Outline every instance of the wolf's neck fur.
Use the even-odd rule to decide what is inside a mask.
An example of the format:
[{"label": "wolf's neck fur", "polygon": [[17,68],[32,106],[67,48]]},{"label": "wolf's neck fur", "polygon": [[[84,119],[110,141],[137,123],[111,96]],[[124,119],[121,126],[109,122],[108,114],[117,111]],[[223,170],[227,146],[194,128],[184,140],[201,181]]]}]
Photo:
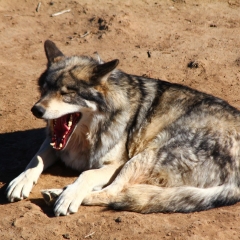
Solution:
[{"label": "wolf's neck fur", "polygon": [[[151,115],[154,114],[155,109],[159,102],[162,94],[171,84],[159,80],[151,79],[146,79],[142,77],[134,76],[126,74],[118,70],[115,70],[108,80],[105,87],[108,89],[105,99],[108,109],[104,113],[94,116],[92,120],[91,129],[89,139],[91,139],[92,145],[91,150],[90,161],[93,166],[99,159],[109,152],[118,143],[124,141],[126,154],[130,159],[129,152],[131,147],[131,143],[137,132],[146,124],[145,119],[151,119]],[[123,109],[122,106],[128,106]]]}]

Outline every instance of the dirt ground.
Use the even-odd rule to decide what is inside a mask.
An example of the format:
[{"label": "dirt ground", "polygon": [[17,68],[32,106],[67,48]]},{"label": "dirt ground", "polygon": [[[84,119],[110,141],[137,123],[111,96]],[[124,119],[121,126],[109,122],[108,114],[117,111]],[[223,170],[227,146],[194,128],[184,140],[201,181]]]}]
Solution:
[{"label": "dirt ground", "polygon": [[[53,40],[66,55],[79,54],[92,55],[96,50],[104,60],[120,59],[120,69],[129,73],[153,77],[183,84],[225,99],[240,110],[240,0],[219,1],[203,0],[144,0],[140,1],[102,0],[83,0],[79,1],[61,0],[42,0],[40,8],[36,11],[39,0],[15,0],[7,1],[1,0],[0,5],[0,144],[0,239],[118,239],[240,239],[240,203],[207,211],[188,214],[154,214],[144,215],[128,212],[117,212],[98,207],[80,207],[78,214],[65,217],[54,217],[52,209],[44,204],[40,194],[40,189],[62,187],[72,182],[77,177],[78,173],[65,168],[63,164],[56,164],[41,176],[29,199],[14,203],[7,203],[4,193],[8,182],[21,173],[44,139],[44,122],[35,118],[29,110],[38,98],[37,79],[45,68],[46,60],[42,43],[47,39]],[[67,13],[54,17],[50,15],[65,9],[72,9]]]}]

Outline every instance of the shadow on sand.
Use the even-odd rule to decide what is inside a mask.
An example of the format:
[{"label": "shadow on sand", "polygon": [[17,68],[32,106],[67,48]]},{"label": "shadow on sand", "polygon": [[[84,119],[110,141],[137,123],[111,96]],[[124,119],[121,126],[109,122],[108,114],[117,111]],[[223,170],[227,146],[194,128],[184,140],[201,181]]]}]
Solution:
[{"label": "shadow on sand", "polygon": [[[0,141],[1,145],[0,152],[0,204],[4,204],[8,203],[5,195],[5,191],[7,186],[9,182],[19,175],[25,168],[31,159],[35,154],[44,140],[45,136],[45,128],[35,129],[30,130],[7,133],[0,134]],[[59,162],[58,163],[49,168],[46,172],[51,174],[65,177],[72,176],[78,176],[79,173],[70,169],[65,167],[63,163]],[[37,200],[36,203],[41,203],[43,200]]]},{"label": "shadow on sand", "polygon": [[4,194],[6,187],[9,182],[23,171],[28,163],[34,155],[40,146],[43,141],[45,136],[45,132],[44,127],[40,129],[34,129],[25,131],[21,131],[5,133],[0,134],[0,140],[1,144],[0,153],[0,181],[1,185],[5,185],[0,189],[0,204],[6,203],[6,198]]}]

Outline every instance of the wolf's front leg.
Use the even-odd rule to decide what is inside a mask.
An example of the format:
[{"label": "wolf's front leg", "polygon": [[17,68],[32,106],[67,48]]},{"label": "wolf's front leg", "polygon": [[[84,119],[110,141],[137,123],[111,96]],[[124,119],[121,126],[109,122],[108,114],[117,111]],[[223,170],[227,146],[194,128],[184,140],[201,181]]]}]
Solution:
[{"label": "wolf's front leg", "polygon": [[36,184],[39,177],[43,170],[44,170],[51,165],[57,160],[54,149],[50,146],[50,139],[46,138],[39,150],[27,166],[24,172],[22,173],[17,177],[13,180],[12,180],[8,186],[6,191],[8,200],[11,202],[21,200],[28,197],[31,191],[33,186]]},{"label": "wolf's front leg", "polygon": [[118,165],[110,165],[106,166],[102,167],[104,168],[88,170],[82,173],[75,182],[67,186],[65,189],[58,198],[54,206],[54,210],[55,216],[66,215],[68,215],[72,213],[77,213],[78,209],[86,195],[90,193],[94,188],[98,187],[102,187],[107,184],[108,184],[112,177],[119,167]]}]

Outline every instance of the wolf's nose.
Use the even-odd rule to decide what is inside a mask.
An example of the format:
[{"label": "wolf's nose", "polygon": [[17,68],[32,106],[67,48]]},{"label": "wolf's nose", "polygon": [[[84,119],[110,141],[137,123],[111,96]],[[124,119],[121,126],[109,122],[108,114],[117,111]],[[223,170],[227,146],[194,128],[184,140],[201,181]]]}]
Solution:
[{"label": "wolf's nose", "polygon": [[38,118],[42,118],[46,110],[41,106],[34,105],[31,110],[34,116]]}]

